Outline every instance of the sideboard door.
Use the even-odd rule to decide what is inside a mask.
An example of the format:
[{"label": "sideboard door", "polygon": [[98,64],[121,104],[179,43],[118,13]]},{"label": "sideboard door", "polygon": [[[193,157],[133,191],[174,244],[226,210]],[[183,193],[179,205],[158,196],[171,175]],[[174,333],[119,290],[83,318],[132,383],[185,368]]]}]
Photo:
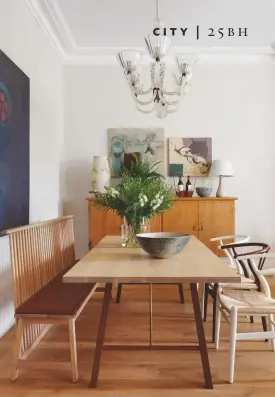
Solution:
[{"label": "sideboard door", "polygon": [[178,232],[190,234],[194,235],[198,237],[198,200],[188,202],[187,199],[183,201],[176,201],[173,206],[171,210],[168,210],[163,213],[163,232]]},{"label": "sideboard door", "polygon": [[156,233],[157,232],[161,232],[161,227],[162,219],[161,215],[157,215],[151,220],[150,225],[150,230],[151,234],[152,232]]},{"label": "sideboard door", "polygon": [[218,247],[217,242],[210,242],[210,238],[229,235],[233,235],[235,232],[235,207],[234,200],[226,200],[203,200],[199,202],[199,239],[207,246],[216,254],[220,256],[224,256],[222,252]]},{"label": "sideboard door", "polygon": [[122,220],[120,216],[115,213],[115,212],[111,210],[106,213],[105,222],[105,236],[108,235],[114,236],[116,235],[120,235],[121,231]]},{"label": "sideboard door", "polygon": [[99,242],[105,235],[105,214],[103,210],[95,207],[92,202],[93,201],[89,202],[89,249],[90,249],[99,243]]}]

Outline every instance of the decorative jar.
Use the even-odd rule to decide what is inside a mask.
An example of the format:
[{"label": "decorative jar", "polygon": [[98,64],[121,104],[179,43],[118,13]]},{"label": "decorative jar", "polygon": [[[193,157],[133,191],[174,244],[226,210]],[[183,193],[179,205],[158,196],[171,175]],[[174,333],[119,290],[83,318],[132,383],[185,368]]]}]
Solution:
[{"label": "decorative jar", "polygon": [[107,156],[94,156],[93,158],[92,165],[91,180],[92,188],[92,192],[105,192],[105,186],[108,187],[110,186],[110,169],[108,160]]}]

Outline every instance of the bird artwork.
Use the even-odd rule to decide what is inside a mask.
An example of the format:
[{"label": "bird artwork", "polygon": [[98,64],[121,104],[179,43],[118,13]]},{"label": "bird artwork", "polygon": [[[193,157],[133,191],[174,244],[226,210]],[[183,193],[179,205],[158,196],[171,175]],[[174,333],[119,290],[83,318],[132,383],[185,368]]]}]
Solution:
[{"label": "bird artwork", "polygon": [[181,176],[179,175],[188,176],[208,176],[210,169],[212,161],[212,138],[169,138],[169,176]]}]

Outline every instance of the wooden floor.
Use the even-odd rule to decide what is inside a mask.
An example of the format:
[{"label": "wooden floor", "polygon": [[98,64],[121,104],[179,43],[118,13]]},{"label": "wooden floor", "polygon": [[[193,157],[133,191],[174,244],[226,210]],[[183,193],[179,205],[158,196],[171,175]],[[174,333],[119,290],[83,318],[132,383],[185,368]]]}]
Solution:
[{"label": "wooden floor", "polygon": [[[14,339],[14,330],[10,331],[0,342],[0,396],[79,396],[83,395],[96,396],[170,397],[217,396],[233,397],[256,396],[275,396],[275,354],[269,350],[269,344],[263,341],[253,342],[237,342],[235,382],[233,385],[228,384],[229,342],[228,344],[229,328],[226,323],[222,323],[220,351],[215,351],[211,342],[208,345],[214,385],[214,391],[202,389],[203,379],[199,352],[163,351],[146,352],[142,351],[107,351],[103,353],[98,389],[88,389],[102,296],[99,292],[92,299],[78,319],[77,324],[78,356],[80,380],[75,384],[71,383],[70,378],[68,339],[68,331],[65,326],[56,326],[50,330],[38,346],[22,364],[18,380],[12,384],[9,380],[11,361],[11,350]],[[175,343],[196,341],[196,336],[189,291],[185,288],[186,304],[180,305],[176,286],[155,286],[153,290],[154,342]],[[106,342],[111,343],[146,343],[148,339],[148,294],[149,290],[148,286],[126,286],[122,294],[121,304],[111,303]],[[260,328],[260,323],[250,325],[245,319],[239,328],[244,330]],[[211,330],[211,319],[210,315],[205,327],[207,339],[210,340]]]}]

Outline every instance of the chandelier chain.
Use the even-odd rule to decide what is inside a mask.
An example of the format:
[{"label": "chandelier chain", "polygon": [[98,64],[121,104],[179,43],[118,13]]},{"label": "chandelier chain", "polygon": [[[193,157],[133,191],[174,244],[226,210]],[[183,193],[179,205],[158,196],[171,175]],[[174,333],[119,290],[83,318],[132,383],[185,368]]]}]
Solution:
[{"label": "chandelier chain", "polygon": [[159,21],[159,0],[156,0],[156,16]]}]

